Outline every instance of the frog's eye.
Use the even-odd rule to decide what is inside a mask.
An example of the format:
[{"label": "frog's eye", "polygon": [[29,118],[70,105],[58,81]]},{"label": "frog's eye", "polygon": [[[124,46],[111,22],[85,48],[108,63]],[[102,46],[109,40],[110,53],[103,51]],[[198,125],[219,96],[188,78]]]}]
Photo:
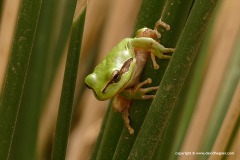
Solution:
[{"label": "frog's eye", "polygon": [[112,76],[111,74],[110,80],[104,88],[103,87],[102,93],[105,93],[108,86],[114,83],[118,83],[121,79],[121,77],[124,73],[128,72],[131,64],[133,60],[132,58],[129,58],[123,65],[121,69],[119,70],[121,71],[117,70],[113,71]]},{"label": "frog's eye", "polygon": [[112,75],[112,80],[111,81],[112,83],[116,83],[120,81],[121,77],[120,71],[116,70],[115,70]]},{"label": "frog's eye", "polygon": [[111,79],[110,80],[104,88],[103,87],[102,93],[105,93],[106,90],[109,85],[115,83],[119,82],[121,78],[121,74],[122,75],[120,71],[116,70],[114,71],[113,72],[111,76]]}]

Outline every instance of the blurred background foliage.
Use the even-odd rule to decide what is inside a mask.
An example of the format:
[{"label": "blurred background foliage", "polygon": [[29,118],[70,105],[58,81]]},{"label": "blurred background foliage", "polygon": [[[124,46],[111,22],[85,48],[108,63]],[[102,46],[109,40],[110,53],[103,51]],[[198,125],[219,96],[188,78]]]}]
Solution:
[{"label": "blurred background foliage", "polygon": [[[86,5],[86,1],[64,0],[60,2],[53,0],[46,1],[42,0],[35,1],[23,0],[8,1],[4,0],[0,2],[0,84],[1,88],[0,111],[0,159],[66,159],[70,160],[103,159],[139,159],[139,157],[147,159],[224,159],[231,160],[240,159],[240,82],[240,21],[239,16],[240,0],[221,1],[181,0],[114,0],[88,0]],[[111,48],[124,38],[134,36],[134,31],[145,26],[153,29],[155,23],[160,17],[167,23],[171,25],[171,31],[158,30],[162,33],[161,43],[168,47],[177,47],[168,68],[168,61],[159,60],[160,69],[155,72],[149,62],[144,69],[142,79],[150,76],[153,80],[153,85],[160,85],[160,90],[156,93],[157,97],[153,102],[134,101],[130,116],[132,125],[135,130],[134,135],[129,135],[123,124],[121,114],[113,112],[110,101],[97,101],[91,91],[86,88],[83,82],[86,75],[91,72],[94,66],[101,61]],[[196,151],[209,152],[213,151],[234,153],[234,155],[178,155],[179,152],[198,152]],[[167,93],[165,87],[172,81],[172,88],[167,87]]]}]

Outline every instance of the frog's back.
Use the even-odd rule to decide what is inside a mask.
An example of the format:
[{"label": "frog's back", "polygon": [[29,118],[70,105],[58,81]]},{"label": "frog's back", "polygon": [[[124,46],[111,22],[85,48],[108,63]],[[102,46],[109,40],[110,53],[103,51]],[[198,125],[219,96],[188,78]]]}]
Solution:
[{"label": "frog's back", "polygon": [[113,63],[118,64],[121,66],[122,66],[122,64],[130,58],[134,58],[135,57],[134,52],[134,50],[130,43],[131,38],[126,38],[124,39],[111,50],[105,58],[106,62],[107,63],[111,63],[109,64],[113,65]]},{"label": "frog's back", "polygon": [[123,67],[122,66],[128,59],[133,58],[134,58],[134,50],[130,43],[131,38],[125,38],[112,49],[98,66],[96,66],[95,71],[99,70],[100,71],[107,70],[111,70],[111,72],[114,70],[119,70]]}]

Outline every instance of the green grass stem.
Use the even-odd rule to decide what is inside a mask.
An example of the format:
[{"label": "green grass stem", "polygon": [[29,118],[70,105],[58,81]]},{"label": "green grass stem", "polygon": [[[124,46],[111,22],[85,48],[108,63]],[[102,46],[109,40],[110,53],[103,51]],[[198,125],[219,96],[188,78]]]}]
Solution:
[{"label": "green grass stem", "polygon": [[156,97],[153,101],[141,128],[141,129],[128,158],[128,160],[137,159],[151,159],[153,155],[159,141],[163,138],[163,134],[171,117],[172,111],[187,75],[196,54],[202,41],[205,31],[207,25],[217,1],[208,1],[196,0],[191,11],[185,26],[179,40],[177,44],[176,50],[172,58],[164,76],[160,85],[160,87],[156,94]]},{"label": "green grass stem", "polygon": [[57,124],[55,132],[54,145],[53,143],[52,155],[51,159],[54,160],[64,160],[66,155],[67,145],[68,141],[68,137],[70,130],[73,108],[73,103],[76,83],[80,54],[82,40],[86,11],[86,6],[84,6],[81,14],[75,22],[73,23],[68,52],[65,70],[63,83],[62,88],[61,98],[59,108],[58,115]]}]

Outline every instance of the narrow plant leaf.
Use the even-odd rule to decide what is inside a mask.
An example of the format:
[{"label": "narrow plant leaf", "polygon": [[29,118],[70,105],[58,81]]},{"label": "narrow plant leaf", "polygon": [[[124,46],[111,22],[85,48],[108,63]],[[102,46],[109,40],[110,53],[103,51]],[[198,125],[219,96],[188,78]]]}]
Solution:
[{"label": "narrow plant leaf", "polygon": [[2,18],[3,9],[5,1],[5,0],[0,0],[0,26],[1,24],[2,20],[1,22]]},{"label": "narrow plant leaf", "polygon": [[129,160],[136,159],[150,159],[153,155],[155,149],[160,139],[163,139],[163,133],[166,129],[168,123],[174,106],[183,84],[193,61],[201,43],[208,21],[217,2],[217,1],[212,2],[206,1],[196,0],[194,4],[185,26],[179,40],[177,45],[176,50],[172,58],[161,83],[159,89],[156,94],[156,98],[154,99],[152,103],[136,140],[128,158]]},{"label": "narrow plant leaf", "polygon": [[[237,34],[232,34],[234,35],[232,36],[236,38],[232,38],[231,42],[230,39],[224,40],[227,41],[232,44],[228,44],[229,46],[231,45],[233,49],[230,49],[226,54],[232,55],[231,56],[231,57],[228,64],[229,64],[227,69],[226,70],[223,81],[222,82],[222,86],[219,90],[219,94],[214,106],[214,110],[211,117],[210,118],[203,141],[201,149],[201,151],[210,151],[218,134],[226,113],[228,109],[236,87],[237,87],[240,77],[240,71],[239,73],[240,63],[240,49],[239,45],[240,41],[239,34],[239,27],[231,30]],[[226,20],[225,19],[226,23],[231,24],[232,21],[236,25],[240,26],[240,23],[236,24],[237,20],[234,20],[230,21]],[[224,34],[225,33],[229,38],[227,28],[220,31]],[[234,12],[232,12],[233,8],[232,7],[228,9],[230,13],[234,14]],[[236,6],[235,10],[239,8]],[[237,0],[236,3],[233,3],[237,5]]]},{"label": "narrow plant leaf", "polygon": [[235,153],[232,155],[224,155],[223,159],[226,160],[236,160],[240,159],[240,154],[237,153],[239,153],[240,143],[240,116],[239,116],[235,125],[227,146],[225,150],[227,152]]},{"label": "narrow plant leaf", "polygon": [[86,5],[85,7],[84,5],[82,14],[79,17],[73,24],[68,52],[66,64],[64,77],[61,96],[60,104],[58,114],[57,124],[56,128],[54,141],[52,153],[52,160],[56,160],[65,159],[68,139],[71,123],[73,107],[73,103],[75,88],[76,80],[77,76],[80,53],[82,38],[85,18],[86,12]]},{"label": "narrow plant leaf", "polygon": [[94,157],[91,158],[93,159],[103,160],[108,159],[112,159],[117,143],[121,133],[120,131],[123,127],[123,125],[122,116],[114,111],[110,102],[110,111],[105,125],[105,129],[103,133],[103,135],[101,139],[101,143],[100,143],[96,158]]},{"label": "narrow plant leaf", "polygon": [[[171,27],[171,30],[167,32],[167,33],[163,35],[160,42],[164,44],[168,47],[176,46],[177,41],[187,20],[189,14],[191,10],[192,5],[194,1],[192,0],[182,0],[177,2],[173,0],[169,0],[166,6],[162,16],[162,20],[165,22],[169,23]],[[170,152],[169,151],[173,143],[172,142],[174,139],[176,131],[176,124],[172,124],[168,126],[168,127],[164,132],[164,138],[159,141],[156,149],[154,155],[153,159],[168,159],[169,154]],[[176,115],[171,118],[174,123],[177,123],[178,121],[177,119],[179,118],[180,112],[177,112]],[[183,98],[181,100],[179,96],[178,101],[179,104],[183,102]],[[182,109],[180,108],[176,108],[175,111],[177,110],[178,111]],[[184,96],[184,93],[181,94]],[[164,147],[161,146],[163,145]]]},{"label": "narrow plant leaf", "polygon": [[[169,0],[171,1],[167,1],[166,5],[164,6],[164,10],[161,17],[163,21],[167,23],[171,26],[171,30],[167,32],[162,33],[162,36],[160,42],[165,45],[165,43],[168,47],[172,46],[172,47],[176,45],[178,39],[182,29],[186,21],[190,8],[192,1],[193,0],[190,0],[178,3],[174,3],[174,1]],[[116,150],[114,155],[114,159],[127,159],[136,138],[139,130],[146,115],[151,101],[144,102],[140,100],[141,101],[136,101],[133,103],[130,116],[132,125],[133,125],[135,131],[134,135],[130,135],[126,129],[123,129],[122,135],[121,136]],[[153,83],[158,84],[161,79],[168,64],[166,60],[160,60],[158,64],[160,64],[160,69],[157,71],[154,70],[151,65],[151,61],[148,65],[147,64],[145,70],[143,73],[142,80],[144,80],[149,77],[153,79]],[[160,14],[158,18],[159,20],[160,16]],[[180,12],[181,14],[178,13]],[[154,21],[153,24],[155,23]]]},{"label": "narrow plant leaf", "polygon": [[239,43],[240,45],[240,38],[239,40],[235,42],[236,50],[235,48],[234,53],[231,57],[231,59],[229,63],[229,67],[227,68],[226,73],[224,77],[223,84],[219,92],[219,95],[216,104],[214,108],[215,108],[210,120],[209,121],[208,129],[206,131],[201,151],[206,151],[206,152],[211,150],[213,146],[217,136],[225,117],[229,107],[231,101],[240,79],[240,74],[239,70],[240,66],[240,48]]},{"label": "narrow plant leaf", "polygon": [[[109,113],[109,114],[107,122],[101,143],[98,153],[97,159],[112,159],[115,149],[122,131],[123,128],[125,131],[125,127],[123,125],[123,121],[121,115],[121,113],[117,113],[115,112],[111,109]],[[135,35],[136,30],[145,26],[150,27],[148,28],[153,28],[155,23],[159,18],[160,16],[165,3],[165,0],[164,1],[154,0],[148,1],[150,0],[144,0],[142,3],[138,16],[137,21],[133,34]],[[148,101],[148,104],[150,104],[150,101]],[[114,132],[113,128],[114,129],[116,130]],[[144,113],[144,112],[145,111],[141,112]]]},{"label": "narrow plant leaf", "polygon": [[167,158],[171,159],[172,157],[177,158],[176,154],[174,153],[179,151],[179,150],[185,135],[185,133],[190,122],[191,116],[194,110],[201,87],[202,82],[205,75],[205,73],[209,63],[209,61],[205,61],[211,56],[211,54],[208,50],[211,35],[212,27],[213,20],[210,21],[212,22],[208,25],[207,32],[205,35],[201,49],[194,59],[193,66],[192,66],[179,96],[174,109],[173,112],[168,128],[168,132],[166,133],[166,137],[164,137],[164,144],[161,145],[165,146],[161,148],[161,153],[159,153],[158,157],[163,156],[167,159]]},{"label": "narrow plant leaf", "polygon": [[105,114],[105,116],[102,123],[101,129],[98,135],[98,137],[93,150],[91,157],[92,160],[96,159],[99,147],[100,147],[101,141],[103,138],[103,134],[105,129],[109,114],[111,107],[109,106]]},{"label": "narrow plant leaf", "polygon": [[135,34],[138,29],[145,27],[153,28],[155,23],[159,18],[164,7],[166,2],[166,0],[143,0],[141,6],[140,10],[138,14],[137,20],[133,31],[133,37],[135,37]]},{"label": "narrow plant leaf", "polygon": [[19,109],[22,97],[23,90],[25,82],[27,70],[32,49],[38,21],[39,19],[39,15],[41,7],[42,0],[38,0],[34,1],[30,0],[21,0],[20,7],[17,20],[17,23],[12,44],[11,52],[3,85],[0,102],[0,131],[1,129],[0,136],[0,159],[7,159],[9,155],[16,122]]},{"label": "narrow plant leaf", "polygon": [[[229,106],[229,108],[225,117],[222,125],[212,148],[211,151],[212,152],[216,151],[223,152],[227,149],[227,146],[231,138],[232,137],[233,137],[235,125],[236,126],[238,125],[239,128],[239,121],[238,123],[239,118],[240,108],[239,106],[240,102],[240,84],[239,82],[234,92],[234,94],[231,100],[231,102]],[[210,155],[209,158],[209,160],[213,160],[215,159],[214,155]],[[221,158],[225,155],[222,154],[217,157],[221,159]],[[201,155],[200,157],[202,157]]]},{"label": "narrow plant leaf", "polygon": [[[67,18],[72,21],[75,9],[76,4],[76,0],[65,0],[60,3],[56,0],[51,0],[47,1],[43,1],[38,25],[30,59],[28,71],[26,77],[26,85],[25,83],[20,109],[19,108],[18,120],[16,126],[11,153],[11,159],[25,160],[26,159],[36,159],[37,141],[39,123],[41,112],[45,102],[45,100],[48,95],[49,88],[51,88],[46,84],[50,83],[49,75],[51,70],[51,64],[53,55],[55,54],[54,49],[57,45],[59,34],[65,35],[65,42],[67,41],[70,28],[72,23],[62,23],[65,25],[59,25],[57,24],[63,21],[68,22]],[[59,33],[64,27],[66,33]],[[64,12],[64,8],[68,9],[66,15]],[[62,54],[63,50],[57,54]],[[26,142],[26,136],[28,140]]]}]

